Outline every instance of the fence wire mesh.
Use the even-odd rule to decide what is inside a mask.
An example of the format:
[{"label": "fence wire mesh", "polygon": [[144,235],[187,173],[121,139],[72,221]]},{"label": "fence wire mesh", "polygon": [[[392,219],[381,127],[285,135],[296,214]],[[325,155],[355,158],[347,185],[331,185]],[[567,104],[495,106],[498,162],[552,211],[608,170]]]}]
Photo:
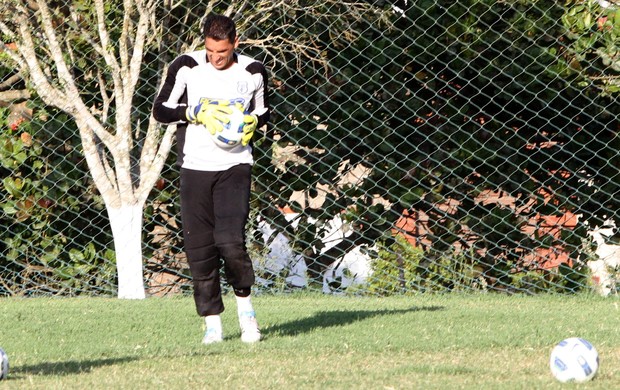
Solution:
[{"label": "fence wire mesh", "polygon": [[0,169],[2,173],[0,263],[0,295],[117,295],[120,257],[138,257],[147,295],[184,294],[192,286],[183,250],[173,129],[158,126],[151,118],[151,107],[168,63],[180,53],[201,47],[200,22],[209,11],[233,15],[240,34],[240,51],[263,61],[270,73],[272,123],[256,137],[252,211],[247,243],[257,272],[257,290],[281,292],[299,289],[356,294],[392,294],[479,290],[532,293],[595,290],[604,294],[617,293],[618,255],[616,242],[620,185],[617,93],[620,85],[620,6],[611,1],[470,0],[462,1],[178,1],[130,0],[32,1],[0,0]]}]

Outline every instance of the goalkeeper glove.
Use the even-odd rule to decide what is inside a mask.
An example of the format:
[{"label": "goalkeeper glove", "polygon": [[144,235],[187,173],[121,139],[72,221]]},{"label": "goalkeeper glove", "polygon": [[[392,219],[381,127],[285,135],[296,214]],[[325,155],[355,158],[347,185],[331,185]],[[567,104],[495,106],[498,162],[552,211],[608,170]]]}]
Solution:
[{"label": "goalkeeper glove", "polygon": [[[258,122],[256,115],[249,115],[245,114],[244,117],[244,122],[245,124],[242,129],[243,130],[243,134],[241,139],[241,143],[243,146],[247,146],[252,138]],[[244,105],[237,101],[234,104],[237,109],[243,112],[245,111]]]},{"label": "goalkeeper glove", "polygon": [[252,138],[255,131],[258,123],[258,119],[256,115],[245,115],[244,118],[243,135],[241,140],[242,146],[247,146]]},{"label": "goalkeeper glove", "polygon": [[211,100],[206,102],[198,104],[197,106],[189,106],[186,110],[186,117],[189,122],[194,123],[198,123],[204,125],[213,136],[215,133],[223,130],[223,124],[228,123],[230,120],[228,116],[232,113],[227,101]]}]

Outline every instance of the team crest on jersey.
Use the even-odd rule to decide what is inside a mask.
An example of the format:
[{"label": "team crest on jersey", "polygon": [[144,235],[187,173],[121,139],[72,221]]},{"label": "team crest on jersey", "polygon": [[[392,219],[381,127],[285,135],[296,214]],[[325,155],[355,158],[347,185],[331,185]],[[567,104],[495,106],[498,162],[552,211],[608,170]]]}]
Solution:
[{"label": "team crest on jersey", "polygon": [[244,94],[248,92],[248,83],[245,81],[239,81],[237,85],[237,92],[241,94]]}]

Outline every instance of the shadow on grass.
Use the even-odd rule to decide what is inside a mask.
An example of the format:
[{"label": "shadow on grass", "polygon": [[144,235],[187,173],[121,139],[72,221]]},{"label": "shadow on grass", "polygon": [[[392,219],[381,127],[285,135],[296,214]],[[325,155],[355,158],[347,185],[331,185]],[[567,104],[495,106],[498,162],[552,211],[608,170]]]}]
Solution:
[{"label": "shadow on grass", "polygon": [[41,376],[46,375],[56,375],[60,376],[77,374],[82,373],[87,373],[95,368],[120,364],[136,360],[135,358],[125,357],[123,358],[116,358],[102,359],[58,362],[43,363],[31,365],[18,366],[14,368],[11,366],[9,378],[19,379],[29,375]]},{"label": "shadow on grass", "polygon": [[291,336],[298,335],[302,333],[310,332],[315,329],[326,328],[334,326],[341,326],[379,316],[398,315],[414,312],[421,312],[426,311],[430,312],[444,310],[444,306],[428,306],[424,307],[414,307],[407,309],[401,309],[391,310],[387,309],[371,310],[345,310],[321,311],[310,317],[288,322],[283,324],[271,326],[262,330],[263,335],[268,337],[277,335],[284,336]]}]

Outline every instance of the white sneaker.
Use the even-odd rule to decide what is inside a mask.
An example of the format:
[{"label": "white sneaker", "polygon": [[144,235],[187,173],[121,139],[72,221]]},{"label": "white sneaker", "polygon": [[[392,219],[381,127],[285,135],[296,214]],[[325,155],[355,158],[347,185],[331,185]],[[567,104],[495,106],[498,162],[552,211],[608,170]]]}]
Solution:
[{"label": "white sneaker", "polygon": [[223,340],[223,336],[222,332],[218,332],[216,329],[210,328],[211,329],[207,329],[203,338],[202,343],[206,345],[222,342]]},{"label": "white sneaker", "polygon": [[254,343],[260,341],[261,335],[256,318],[255,311],[248,311],[246,312],[239,313],[239,320],[241,331],[241,338],[242,342],[249,343]]}]

